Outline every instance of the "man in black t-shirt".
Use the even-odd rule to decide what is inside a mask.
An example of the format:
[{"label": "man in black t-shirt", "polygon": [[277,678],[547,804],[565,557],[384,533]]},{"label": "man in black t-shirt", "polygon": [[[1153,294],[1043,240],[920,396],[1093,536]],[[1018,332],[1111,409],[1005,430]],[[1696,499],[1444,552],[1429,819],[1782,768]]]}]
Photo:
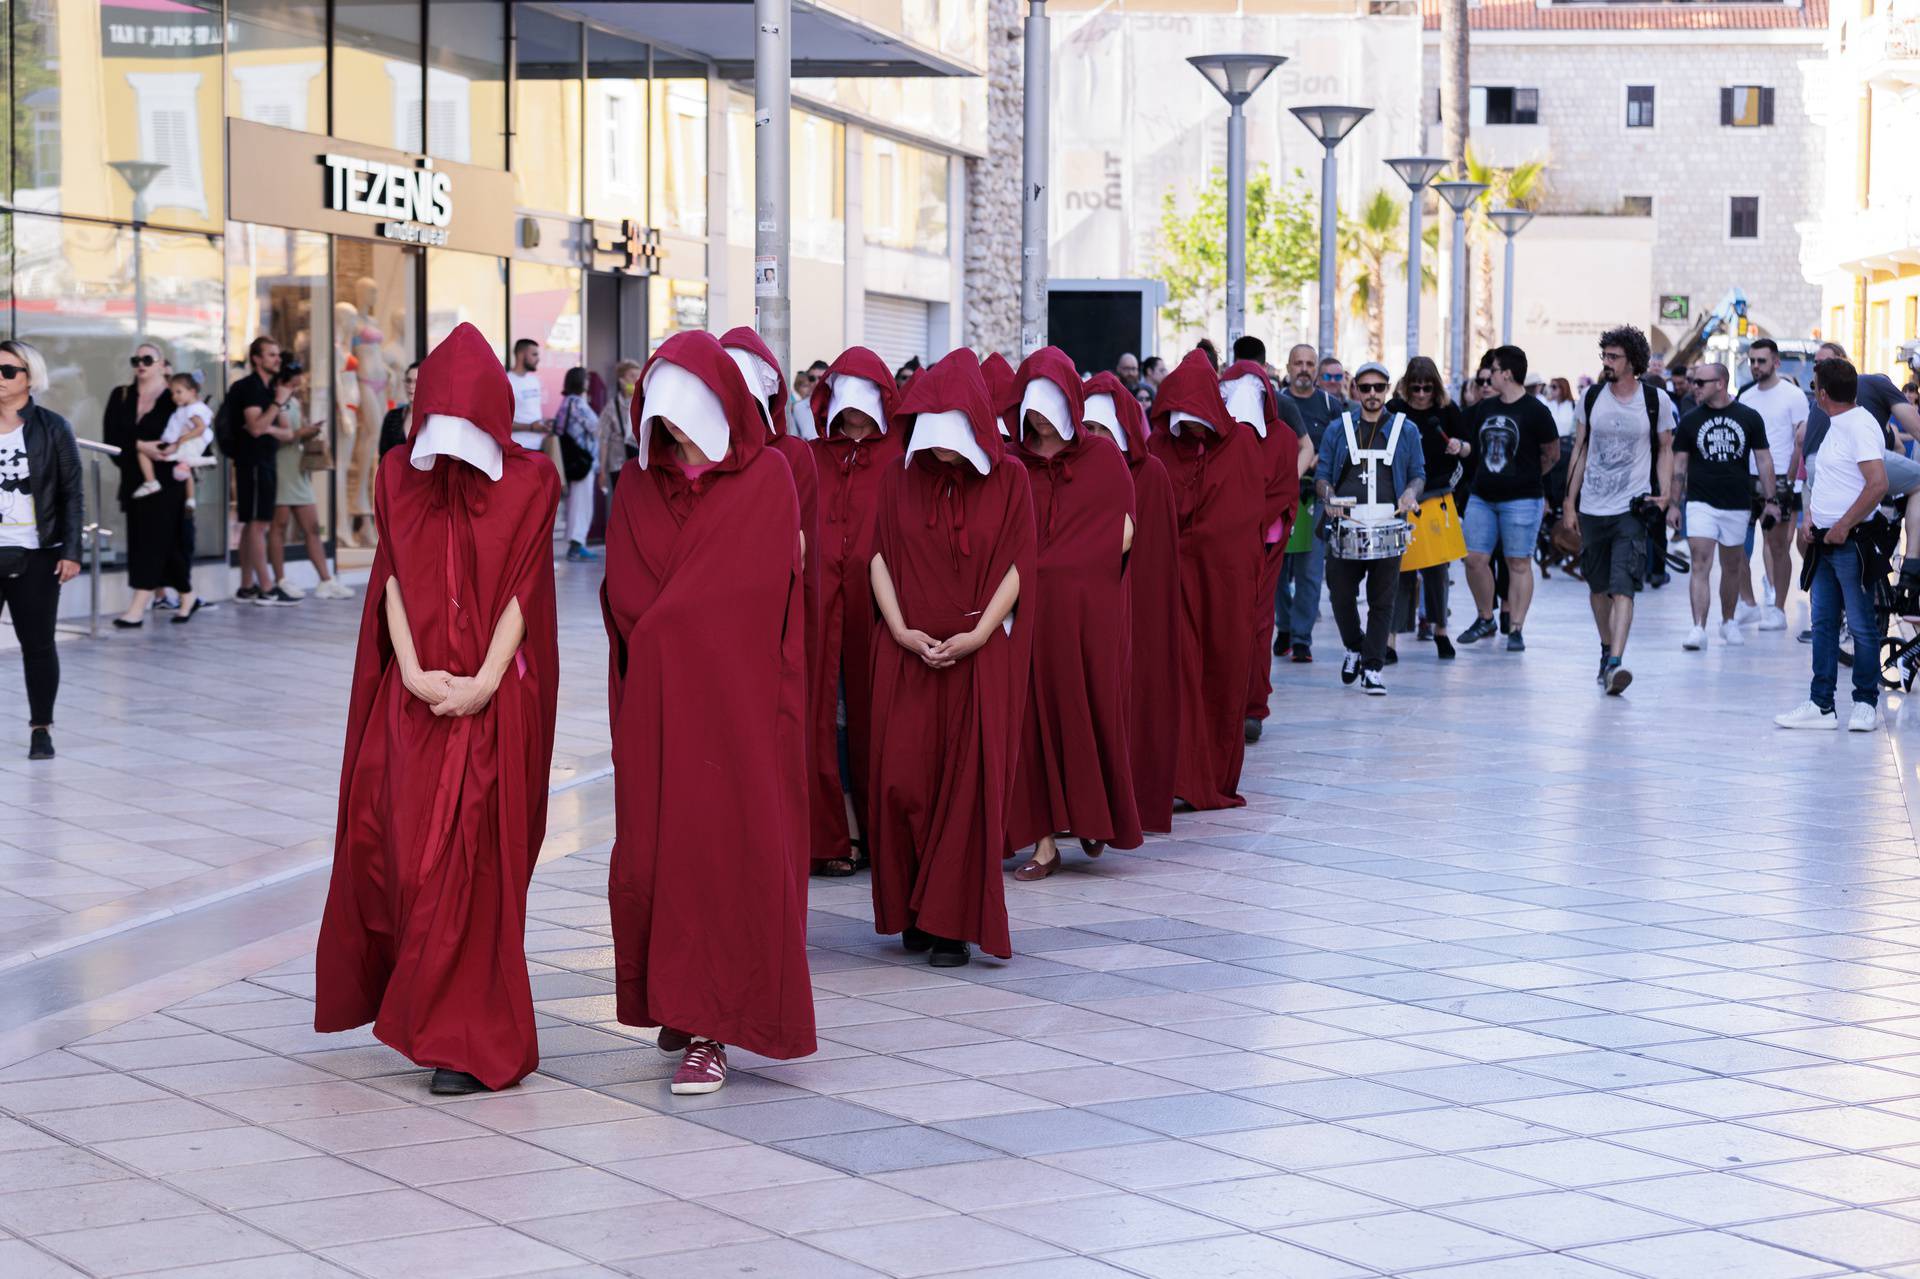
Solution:
[{"label": "man in black t-shirt", "polygon": [[1721,571],[1722,638],[1730,646],[1745,644],[1743,633],[1734,618],[1741,584],[1749,575],[1746,541],[1751,513],[1750,458],[1757,470],[1763,502],[1762,522],[1770,527],[1781,515],[1765,420],[1755,410],[1731,398],[1728,372],[1723,364],[1709,362],[1688,370],[1688,385],[1698,405],[1683,417],[1673,438],[1675,501],[1668,504],[1666,519],[1671,529],[1681,528],[1682,504],[1692,566],[1689,582],[1693,623],[1682,647],[1693,652],[1706,646],[1712,560],[1717,545]]},{"label": "man in black t-shirt", "polygon": [[1467,553],[1467,575],[1478,613],[1477,621],[1459,636],[1459,644],[1475,643],[1495,634],[1493,551],[1499,546],[1511,577],[1507,605],[1512,620],[1507,646],[1510,651],[1524,651],[1523,626],[1533,593],[1532,555],[1544,513],[1545,473],[1558,461],[1560,446],[1557,424],[1549,408],[1525,390],[1526,354],[1516,346],[1500,346],[1489,353],[1489,393],[1467,411],[1465,431],[1478,464],[1471,481],[1472,498],[1462,517]]},{"label": "man in black t-shirt", "polygon": [[249,348],[250,374],[230,386],[225,410],[230,427],[237,516],[242,524],[239,550],[241,585],[235,596],[236,601],[268,605],[293,605],[297,599],[279,589],[270,575],[266,541],[276,502],[276,459],[280,445],[293,439],[292,429],[285,421],[283,409],[292,387],[278,384],[275,377],[281,366],[281,349],[271,337],[255,337]]}]

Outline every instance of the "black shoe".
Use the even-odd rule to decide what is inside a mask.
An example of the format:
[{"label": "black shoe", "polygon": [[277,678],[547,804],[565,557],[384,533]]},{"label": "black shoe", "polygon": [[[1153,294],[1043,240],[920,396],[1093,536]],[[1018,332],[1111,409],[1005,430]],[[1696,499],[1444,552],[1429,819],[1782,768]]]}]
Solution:
[{"label": "black shoe", "polygon": [[1608,696],[1619,696],[1631,683],[1633,678],[1632,673],[1614,658],[1609,663],[1604,677],[1603,686]]},{"label": "black shoe", "polygon": [[55,758],[55,752],[49,728],[33,728],[31,732],[30,748],[28,758],[32,760],[41,760]]},{"label": "black shoe", "polygon": [[1291,647],[1291,661],[1295,663],[1311,663],[1313,659],[1310,643],[1296,640]]},{"label": "black shoe", "polygon": [[1526,650],[1526,645],[1520,628],[1515,628],[1508,634],[1507,650],[1511,652],[1522,652]]},{"label": "black shoe", "polygon": [[172,597],[161,595],[155,598],[151,607],[158,610],[176,610],[180,607],[178,600]]},{"label": "black shoe", "polygon": [[1511,628],[1511,620],[1509,611],[1505,609],[1499,611],[1499,618],[1498,629],[1501,634],[1506,634],[1510,632]]},{"label": "black shoe", "polygon": [[1244,726],[1244,740],[1250,744],[1258,742],[1261,738],[1263,730],[1263,725],[1261,720],[1253,718],[1246,718]]},{"label": "black shoe", "polygon": [[435,1095],[446,1096],[465,1095],[492,1091],[472,1074],[438,1067],[433,1073],[429,1091]]},{"label": "black shoe", "polygon": [[237,602],[251,602],[259,598],[261,593],[257,587],[247,586],[236,591],[232,598]]},{"label": "black shoe", "polygon": [[178,625],[189,623],[198,613],[207,607],[204,601],[196,598],[194,605],[191,609],[179,613],[170,619],[171,624]]},{"label": "black shoe", "polygon": [[1273,655],[1277,657],[1287,655],[1291,648],[1291,633],[1286,631],[1276,631],[1275,639],[1272,648]]},{"label": "black shoe", "polygon": [[910,953],[922,953],[934,946],[936,939],[932,935],[912,926],[907,926],[901,935],[902,947]]},{"label": "black shoe", "polygon": [[259,596],[256,602],[269,606],[280,607],[296,606],[301,601],[277,586],[272,590],[264,593]]},{"label": "black shoe", "polygon": [[1432,638],[1436,648],[1436,655],[1439,660],[1448,661],[1454,660],[1456,656],[1456,650],[1450,638],[1445,635],[1437,634]]},{"label": "black shoe", "polygon": [[1496,634],[1496,627],[1492,618],[1479,618],[1457,638],[1460,645],[1472,644]]},{"label": "black shoe", "polygon": [[1398,664],[1399,659],[1396,648],[1389,646],[1383,660],[1383,665],[1389,666]]},{"label": "black shoe", "polygon": [[1348,651],[1343,658],[1340,675],[1343,684],[1352,685],[1359,677],[1361,665],[1361,654],[1354,651]]},{"label": "black shoe", "polygon": [[1418,624],[1416,632],[1416,638],[1418,642],[1427,642],[1433,640],[1435,636],[1432,623],[1427,621],[1423,621]]},{"label": "black shoe", "polygon": [[1362,691],[1368,695],[1377,696],[1384,696],[1387,691],[1386,687],[1378,671],[1369,669],[1362,672],[1361,681]]},{"label": "black shoe", "polygon": [[1669,573],[1662,572],[1648,578],[1648,585],[1654,589],[1660,589],[1669,583],[1670,579]]},{"label": "black shoe", "polygon": [[112,623],[116,629],[125,630],[139,629],[144,626],[144,619],[129,621],[123,618],[115,617]]},{"label": "black shoe", "polygon": [[929,966],[939,968],[953,968],[969,965],[971,957],[970,947],[966,941],[947,939],[935,939],[929,959]]}]

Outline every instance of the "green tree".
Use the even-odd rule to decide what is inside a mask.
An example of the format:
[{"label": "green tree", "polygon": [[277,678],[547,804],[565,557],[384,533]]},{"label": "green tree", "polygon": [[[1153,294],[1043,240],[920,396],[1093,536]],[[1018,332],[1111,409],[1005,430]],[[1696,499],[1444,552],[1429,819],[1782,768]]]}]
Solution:
[{"label": "green tree", "polygon": [[[1304,288],[1316,280],[1318,268],[1317,211],[1311,190],[1297,169],[1290,180],[1277,182],[1264,166],[1250,174],[1247,189],[1247,308],[1250,315],[1271,315],[1298,306]],[[1226,181],[1224,171],[1216,169],[1190,209],[1183,210],[1173,189],[1164,193],[1158,241],[1152,267],[1167,287],[1166,314],[1178,330],[1204,331],[1211,316],[1224,305],[1226,254]]]},{"label": "green tree", "polygon": [[1477,253],[1477,310],[1473,330],[1477,343],[1476,350],[1468,353],[1470,362],[1495,343],[1496,323],[1493,289],[1494,246],[1503,240],[1503,235],[1487,215],[1490,209],[1531,207],[1542,193],[1547,160],[1538,158],[1508,169],[1481,162],[1469,145],[1466,152],[1466,178],[1471,181],[1485,183],[1488,187],[1469,210],[1469,233]]}]

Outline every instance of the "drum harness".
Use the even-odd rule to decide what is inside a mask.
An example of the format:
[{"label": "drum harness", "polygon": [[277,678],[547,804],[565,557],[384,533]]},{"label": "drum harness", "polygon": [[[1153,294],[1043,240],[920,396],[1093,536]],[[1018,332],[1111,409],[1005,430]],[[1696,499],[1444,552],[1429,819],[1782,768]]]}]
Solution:
[{"label": "drum harness", "polygon": [[[1347,465],[1361,468],[1359,479],[1365,489],[1365,505],[1375,507],[1381,505],[1378,488],[1381,473],[1384,468],[1390,478],[1393,459],[1397,451],[1397,443],[1406,420],[1403,413],[1393,413],[1384,447],[1377,449],[1360,449],[1352,415],[1350,411],[1341,414],[1348,453]],[[1335,496],[1354,496],[1340,492],[1351,483],[1344,471],[1334,484]],[[1369,437],[1377,438],[1377,422]],[[1389,506],[1396,495],[1389,494]]]}]

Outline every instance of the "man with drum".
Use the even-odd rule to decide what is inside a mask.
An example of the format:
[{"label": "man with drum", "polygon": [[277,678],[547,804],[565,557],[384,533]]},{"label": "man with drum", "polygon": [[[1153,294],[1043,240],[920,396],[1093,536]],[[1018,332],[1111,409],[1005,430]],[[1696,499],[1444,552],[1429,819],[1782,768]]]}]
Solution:
[{"label": "man with drum", "polygon": [[[1393,623],[1401,558],[1409,542],[1410,526],[1406,517],[1418,508],[1426,481],[1419,429],[1402,415],[1385,412],[1391,376],[1382,364],[1370,361],[1357,369],[1352,382],[1360,412],[1347,411],[1327,425],[1315,477],[1316,491],[1327,517],[1327,587],[1332,610],[1345,650],[1341,673],[1343,684],[1357,681],[1368,695],[1385,695],[1381,672]],[[1364,581],[1369,612],[1364,633],[1359,618],[1358,595]]]}]

